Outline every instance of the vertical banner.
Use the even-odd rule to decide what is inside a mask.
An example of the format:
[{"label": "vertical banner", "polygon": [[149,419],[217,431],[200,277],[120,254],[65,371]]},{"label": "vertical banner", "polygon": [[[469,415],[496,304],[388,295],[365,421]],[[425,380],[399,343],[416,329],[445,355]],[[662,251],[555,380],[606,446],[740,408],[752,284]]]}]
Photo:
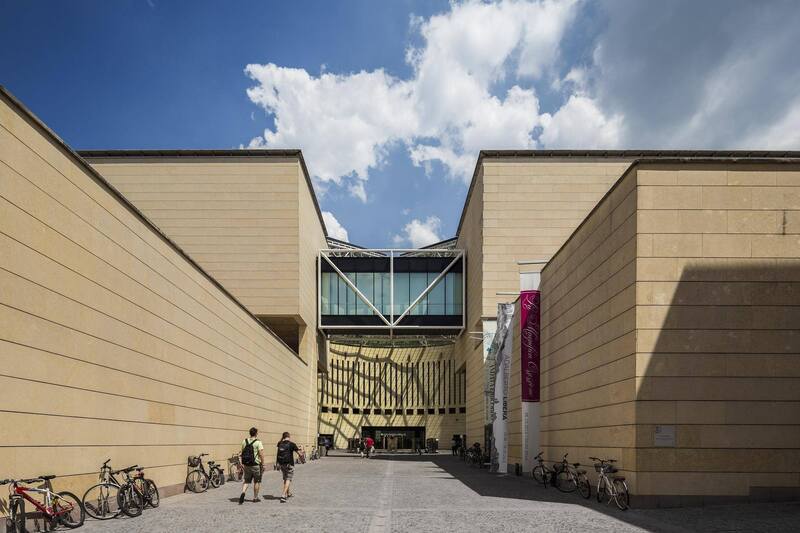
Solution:
[{"label": "vertical banner", "polygon": [[491,464],[490,471],[500,473],[507,473],[508,459],[508,388],[510,369],[511,352],[513,344],[513,326],[514,304],[498,304],[497,330],[489,353],[495,357],[494,364],[495,368],[491,410],[490,415],[492,427],[491,450]]},{"label": "vertical banner", "polygon": [[[482,324],[483,328],[483,359],[485,376],[484,377],[484,434],[491,434],[491,415],[494,396],[495,375],[496,369],[495,363],[496,357],[492,351],[492,347],[497,329],[497,322],[495,318],[491,320],[484,320]],[[484,449],[488,449],[490,439],[483,441]]]},{"label": "vertical banner", "polygon": [[531,472],[534,466],[534,457],[539,453],[540,389],[540,292],[536,290],[521,291],[520,298],[520,306],[521,350],[520,359],[521,363],[522,435],[523,446],[522,455],[524,472]]}]

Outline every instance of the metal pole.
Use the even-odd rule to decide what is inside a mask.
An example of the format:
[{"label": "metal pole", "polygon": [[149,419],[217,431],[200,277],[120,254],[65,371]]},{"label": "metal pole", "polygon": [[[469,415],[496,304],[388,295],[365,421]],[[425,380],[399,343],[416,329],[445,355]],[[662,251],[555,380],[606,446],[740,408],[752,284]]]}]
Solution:
[{"label": "metal pole", "polygon": [[390,339],[393,335],[394,317],[394,267],[393,269],[394,261],[394,252],[390,252],[390,331],[389,329]]}]

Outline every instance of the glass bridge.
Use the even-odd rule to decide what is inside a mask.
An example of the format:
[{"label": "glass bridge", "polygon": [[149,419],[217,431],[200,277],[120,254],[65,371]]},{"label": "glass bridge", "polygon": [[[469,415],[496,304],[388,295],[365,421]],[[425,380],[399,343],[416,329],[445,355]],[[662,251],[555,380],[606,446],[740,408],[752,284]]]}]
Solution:
[{"label": "glass bridge", "polygon": [[319,251],[318,270],[318,322],[322,331],[329,335],[360,335],[393,337],[397,335],[456,336],[464,329],[464,251],[451,248],[394,249],[332,248]]}]

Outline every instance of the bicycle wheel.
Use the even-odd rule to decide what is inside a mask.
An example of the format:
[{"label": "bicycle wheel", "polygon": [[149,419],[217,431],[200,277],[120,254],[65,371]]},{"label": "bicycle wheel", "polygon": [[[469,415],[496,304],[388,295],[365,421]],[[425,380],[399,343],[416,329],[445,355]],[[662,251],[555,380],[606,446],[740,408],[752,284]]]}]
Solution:
[{"label": "bicycle wheel", "polygon": [[210,469],[209,473],[208,475],[211,487],[216,488],[218,488],[221,484],[220,477],[218,471],[215,469]]},{"label": "bicycle wheel", "polygon": [[606,496],[607,490],[606,485],[607,481],[605,477],[601,477],[598,482],[597,492],[596,496],[597,502],[602,503]]},{"label": "bicycle wheel", "polygon": [[591,497],[591,486],[588,480],[585,475],[581,475],[578,477],[577,488],[579,493],[583,498],[588,499]]},{"label": "bicycle wheel", "polygon": [[141,494],[134,488],[132,484],[127,483],[120,488],[118,494],[118,507],[120,508],[121,512],[130,517],[135,517],[141,515],[144,505],[144,504]]},{"label": "bicycle wheel", "polygon": [[225,484],[226,482],[226,477],[223,469],[219,466],[215,466],[215,470],[217,471],[218,476],[217,476],[220,483],[220,486]]},{"label": "bicycle wheel", "polygon": [[234,481],[242,481],[243,475],[243,470],[236,464],[230,464],[229,471],[230,479]]},{"label": "bicycle wheel", "polygon": [[88,489],[83,497],[83,505],[86,513],[92,518],[99,520],[105,520],[113,518],[119,515],[120,511],[118,504],[119,486],[109,483],[100,483]]},{"label": "bicycle wheel", "polygon": [[62,524],[68,528],[75,528],[83,525],[85,518],[85,511],[79,499],[72,492],[63,491],[53,495],[52,505],[55,518],[53,522],[57,522]]},{"label": "bicycle wheel", "polygon": [[159,507],[160,501],[160,496],[159,491],[153,480],[147,479],[146,482],[147,487],[146,494],[147,503],[150,507],[155,508]]},{"label": "bicycle wheel", "polygon": [[630,496],[628,490],[627,485],[624,480],[619,479],[615,479],[613,483],[615,492],[615,502],[620,510],[627,510],[630,505]]},{"label": "bicycle wheel", "polygon": [[19,497],[12,497],[10,505],[10,515],[12,531],[15,533],[26,533],[26,522],[25,503],[23,498]]},{"label": "bicycle wheel", "polygon": [[565,493],[569,493],[574,492],[577,488],[577,482],[575,477],[573,473],[566,469],[561,469],[557,474],[555,482],[556,488],[560,491]]},{"label": "bicycle wheel", "polygon": [[542,465],[538,465],[533,469],[532,474],[533,478],[539,483],[545,486],[546,489],[547,483],[547,473]]},{"label": "bicycle wheel", "polygon": [[197,470],[194,470],[188,474],[186,480],[186,487],[191,491],[195,493],[202,493],[208,490],[209,482],[208,476],[204,473]]}]

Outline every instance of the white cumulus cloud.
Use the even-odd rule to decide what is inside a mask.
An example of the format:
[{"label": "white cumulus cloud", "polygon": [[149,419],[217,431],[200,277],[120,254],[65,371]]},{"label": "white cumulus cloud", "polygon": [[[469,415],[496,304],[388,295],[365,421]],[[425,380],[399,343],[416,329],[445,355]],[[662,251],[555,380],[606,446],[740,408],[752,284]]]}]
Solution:
[{"label": "white cumulus cloud", "polygon": [[418,248],[429,245],[442,240],[440,236],[441,226],[441,220],[436,216],[429,216],[423,221],[415,218],[405,225],[401,233],[394,236],[393,239],[395,245],[400,246],[408,244],[413,248]]},{"label": "white cumulus cloud", "polygon": [[332,213],[328,211],[322,211],[322,216],[329,236],[342,241],[349,242],[348,232],[340,223]]},{"label": "white cumulus cloud", "polygon": [[369,198],[369,173],[385,164],[390,148],[404,148],[411,162],[430,174],[442,167],[447,176],[469,182],[480,149],[586,148],[798,148],[800,56],[797,52],[800,15],[796,0],[773,0],[766,10],[761,3],[744,0],[675,0],[657,5],[639,0],[592,2],[576,0],[499,0],[495,2],[453,0],[446,11],[426,18],[412,17],[410,29],[415,45],[406,49],[405,60],[413,73],[401,79],[382,69],[336,74],[323,69],[319,75],[273,64],[251,64],[244,70],[254,82],[247,96],[273,118],[275,124],[251,141],[251,146],[302,148],[317,184],[340,187],[365,203]]},{"label": "white cumulus cloud", "polygon": [[[569,134],[577,130],[564,122],[579,120],[580,112],[587,112],[593,128],[590,133],[601,132],[597,145],[616,140],[616,133],[603,131],[605,126],[613,130],[619,126],[596,107],[573,104],[564,118],[542,114],[534,82],[553,75],[554,66],[559,57],[559,44],[576,15],[579,3],[574,0],[504,0],[494,3],[474,1],[454,2],[448,11],[426,19],[412,18],[411,27],[421,37],[421,45],[407,49],[406,61],[413,69],[413,76],[401,80],[381,70],[343,74],[324,72],[317,77],[304,70],[271,65],[248,64],[244,72],[257,83],[248,90],[249,99],[274,117],[274,127],[251,141],[251,147],[302,148],[315,179],[346,186],[350,194],[366,202],[368,197],[365,185],[371,170],[382,166],[390,146],[404,145],[412,162],[430,172],[432,163],[442,164],[448,175],[467,182],[471,176],[479,149],[538,148],[550,123],[560,130],[549,137],[555,142],[572,143]],[[582,130],[575,142],[587,136]],[[585,95],[583,102],[591,104],[591,99]]]}]

